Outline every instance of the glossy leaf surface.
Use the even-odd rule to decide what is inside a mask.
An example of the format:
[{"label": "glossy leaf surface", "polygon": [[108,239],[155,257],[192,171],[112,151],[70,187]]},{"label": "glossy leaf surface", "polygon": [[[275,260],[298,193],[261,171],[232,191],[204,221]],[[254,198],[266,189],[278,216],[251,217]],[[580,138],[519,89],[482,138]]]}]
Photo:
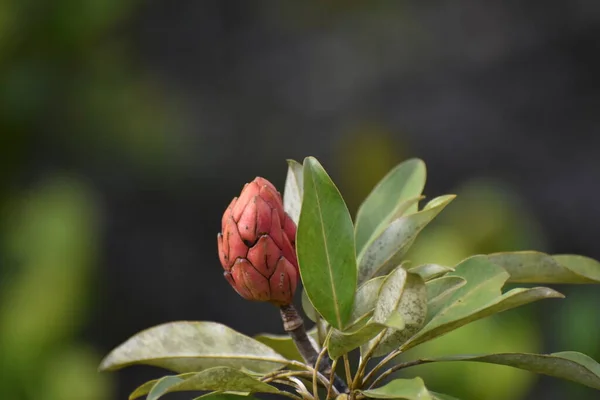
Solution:
[{"label": "glossy leaf surface", "polygon": [[330,178],[316,159],[309,157],[304,160],[303,172],[304,184],[304,194],[297,235],[297,250],[302,280],[307,295],[314,307],[324,319],[337,329],[343,329],[349,319],[357,283],[357,271],[352,220],[342,197]]}]

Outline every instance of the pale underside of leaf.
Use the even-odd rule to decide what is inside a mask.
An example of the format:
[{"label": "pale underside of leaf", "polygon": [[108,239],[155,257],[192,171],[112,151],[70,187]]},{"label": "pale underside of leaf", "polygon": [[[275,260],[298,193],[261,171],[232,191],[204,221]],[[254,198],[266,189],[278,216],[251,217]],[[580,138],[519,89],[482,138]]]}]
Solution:
[{"label": "pale underside of leaf", "polygon": [[[377,184],[359,207],[356,217],[356,225],[355,229],[357,253],[361,250],[381,225],[387,225],[395,215],[399,216],[405,212],[411,213],[416,211],[416,205],[425,185],[426,177],[426,167],[424,161],[417,159],[410,159],[401,163],[394,168]],[[409,202],[408,199],[415,199],[415,201]]]},{"label": "pale underside of leaf", "polygon": [[319,319],[319,315],[318,313],[312,304],[305,290],[303,288],[301,296],[301,302],[304,313],[308,319],[309,319],[314,322],[315,322]]},{"label": "pale underside of leaf", "polygon": [[234,368],[245,368],[251,371],[262,373],[270,372],[279,369],[288,364],[287,360],[267,346],[224,325],[213,322],[202,322],[181,321],[159,325],[138,333],[116,348],[103,360],[100,366],[100,370],[116,370],[129,365],[144,364],[165,368],[179,373],[200,371],[217,366],[226,366]]},{"label": "pale underside of leaf", "polygon": [[288,170],[284,190],[283,201],[284,209],[293,221],[297,225],[300,214],[303,191],[303,181],[302,164],[301,164],[294,160],[288,160]]},{"label": "pale underside of leaf", "polygon": [[387,327],[386,325],[374,322],[368,322],[367,324],[351,332],[344,332],[334,329],[331,330],[326,342],[329,355],[333,360],[359,347],[374,337]]},{"label": "pale underside of leaf", "polygon": [[422,265],[416,266],[408,269],[408,272],[420,275],[426,282],[433,279],[440,277],[450,272],[454,272],[454,268],[449,267],[436,264],[424,264]]},{"label": "pale underside of leaf", "polygon": [[[136,389],[129,397],[130,400],[138,398],[145,395],[148,395],[146,400],[155,400],[164,394],[165,394],[169,387],[181,382],[185,379],[181,376],[171,376],[165,376],[159,379],[147,382]],[[188,375],[194,375],[193,373],[191,374],[185,374]]]},{"label": "pale underside of leaf", "polygon": [[428,311],[429,315],[434,315],[438,313],[440,309],[444,307],[451,294],[467,283],[463,277],[457,276],[444,276],[426,282],[428,305]]},{"label": "pale underside of leaf", "polygon": [[383,386],[378,388],[360,391],[368,398],[385,399],[425,400],[433,400],[432,396],[425,386],[423,380],[419,377],[411,379],[396,379]]},{"label": "pale underside of leaf", "polygon": [[507,270],[510,275],[509,282],[527,283],[574,284],[581,284],[600,283],[600,262],[585,256],[571,255],[549,255],[544,253],[533,251],[521,251],[519,252],[493,253],[488,255],[489,260]]},{"label": "pale underside of leaf", "polygon": [[262,382],[247,374],[238,370],[226,367],[216,367],[196,373],[191,373],[175,376],[167,376],[155,381],[151,381],[137,389],[132,395],[141,396],[149,384],[155,382],[148,392],[147,400],[156,400],[167,393],[189,391],[207,391],[231,392],[248,394],[257,392],[268,393],[279,393],[278,389],[266,383]]},{"label": "pale underside of leaf", "polygon": [[406,350],[416,345],[440,336],[471,322],[491,315],[545,298],[561,298],[563,295],[551,289],[542,287],[527,289],[520,288],[501,294],[501,288],[508,277],[507,273],[499,267],[488,261],[485,256],[474,256],[462,262],[456,267],[456,271],[446,276],[461,276],[465,278],[467,283],[450,294],[442,307],[434,314],[428,314],[426,325],[400,348]]},{"label": "pale underside of leaf", "polygon": [[403,330],[388,328],[382,333],[380,338],[374,339],[362,349],[363,353],[373,346],[378,345],[372,355],[377,356],[383,355],[395,349],[416,333],[422,326],[425,320],[427,312],[427,293],[425,283],[419,275],[407,273],[402,267],[398,267],[386,278],[382,285],[373,316],[375,322],[384,323],[396,313],[401,317]]},{"label": "pale underside of leaf", "polygon": [[244,395],[230,393],[216,392],[210,392],[195,398],[192,400],[201,400],[199,399],[206,400],[260,400],[255,397],[247,394],[242,394]]},{"label": "pale underside of leaf", "polygon": [[376,277],[365,282],[357,289],[351,315],[350,321],[355,321],[374,310],[380,289],[385,277]]},{"label": "pale underside of leaf", "polygon": [[568,380],[600,390],[600,364],[591,358],[581,353],[573,352],[560,352],[549,354],[507,353],[480,355],[461,355],[435,358],[427,361],[435,362],[444,361],[470,361],[504,365],[513,367]]},{"label": "pale underside of leaf", "polygon": [[454,195],[446,195],[434,199],[427,204],[421,211],[401,217],[392,221],[383,232],[368,244],[361,252],[358,256],[359,272],[359,284],[373,277],[384,275],[388,274],[392,269],[399,265],[402,259],[418,235],[455,197]]}]

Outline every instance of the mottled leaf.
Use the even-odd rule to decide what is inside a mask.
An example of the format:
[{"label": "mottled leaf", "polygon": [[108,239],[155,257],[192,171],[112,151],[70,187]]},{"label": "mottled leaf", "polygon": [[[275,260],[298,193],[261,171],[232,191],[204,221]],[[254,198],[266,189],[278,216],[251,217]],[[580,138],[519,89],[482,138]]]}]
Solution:
[{"label": "mottled leaf", "polygon": [[342,197],[332,181],[318,161],[312,157],[307,157],[304,162],[303,174],[304,182],[303,202],[298,227],[296,244],[301,277],[308,298],[320,315],[335,328],[343,329],[349,320],[357,284],[357,271],[352,220]]},{"label": "mottled leaf", "polygon": [[509,282],[530,283],[571,284],[579,284],[600,283],[600,262],[584,256],[572,255],[549,255],[544,253],[531,251],[496,253],[488,255],[489,260],[505,269],[510,275]]},{"label": "mottled leaf", "polygon": [[287,160],[288,164],[288,170],[284,190],[283,201],[284,209],[293,221],[297,224],[299,219],[303,193],[303,179],[302,164],[301,164],[294,160]]},{"label": "mottled leaf", "polygon": [[466,280],[462,277],[458,276],[445,276],[431,280],[426,283],[428,304],[428,313],[431,315],[435,315],[441,308],[445,306],[447,300],[454,291],[466,284]]},{"label": "mottled leaf", "polygon": [[377,230],[380,225],[386,226],[394,216],[398,214],[402,207],[407,213],[415,212],[417,205],[416,201],[409,205],[405,205],[409,199],[419,197],[423,190],[426,179],[426,165],[421,159],[411,159],[401,163],[394,168],[377,184],[358,209],[356,220],[356,245],[358,253]]},{"label": "mottled leaf", "polygon": [[100,370],[116,370],[130,365],[142,364],[165,368],[179,373],[188,372],[195,372],[218,366],[226,366],[234,368],[242,368],[261,373],[267,373],[281,368],[289,362],[269,347],[224,325],[213,322],[199,322],[181,321],[159,325],[138,333],[116,348],[103,360],[100,366]]},{"label": "mottled leaf", "polygon": [[378,323],[369,322],[353,331],[349,332],[343,332],[336,329],[332,329],[327,339],[326,344],[329,354],[332,359],[335,359],[361,346],[370,340],[386,328],[386,325]]},{"label": "mottled leaf", "polygon": [[[192,391],[222,391],[250,393],[260,392],[265,393],[280,393],[278,389],[247,374],[239,370],[227,367],[215,367],[197,373],[178,382],[173,382],[172,385],[161,388],[161,394],[151,399],[155,400],[164,394],[173,392]],[[148,400],[155,390],[156,385],[148,395]]]},{"label": "mottled leaf", "polygon": [[546,298],[564,297],[559,293],[549,288],[540,287],[529,289],[518,288],[502,294],[500,290],[508,278],[508,273],[488,260],[486,256],[475,256],[465,260],[455,267],[455,271],[445,276],[459,276],[467,280],[466,284],[451,293],[440,309],[435,313],[428,313],[426,325],[400,348],[404,350],[454,330],[470,322],[510,309],[535,301]]},{"label": "mottled leaf", "polygon": [[450,272],[454,271],[454,268],[444,266],[436,264],[424,264],[408,269],[408,272],[420,275],[426,282],[444,275]]},{"label": "mottled leaf", "polygon": [[378,294],[385,277],[377,277],[365,282],[357,289],[351,315],[350,321],[355,321],[361,318],[367,314],[373,311],[377,302]]},{"label": "mottled leaf", "polygon": [[411,379],[396,379],[383,386],[378,388],[360,391],[368,398],[385,399],[427,400],[433,400],[432,396],[425,386],[423,380],[419,377]]},{"label": "mottled leaf", "polygon": [[371,242],[360,253],[358,257],[358,272],[359,276],[358,281],[361,283],[373,277],[384,275],[388,274],[392,269],[399,265],[408,250],[422,229],[434,219],[456,196],[454,195],[445,195],[431,200],[421,211],[398,218],[394,220]]},{"label": "mottled leaf", "polygon": [[600,364],[591,358],[584,354],[576,352],[558,352],[560,353],[546,354],[508,353],[481,355],[464,355],[450,356],[431,359],[431,361],[472,361],[510,366],[538,373],[568,380],[600,390]]},{"label": "mottled leaf", "polygon": [[373,356],[381,356],[397,348],[419,330],[424,323],[427,312],[427,295],[425,283],[419,275],[407,273],[402,267],[398,267],[387,276],[382,285],[373,316],[373,321],[384,324],[395,312],[402,318],[404,330],[387,328],[380,339],[375,339],[365,346],[363,352],[377,344]]}]

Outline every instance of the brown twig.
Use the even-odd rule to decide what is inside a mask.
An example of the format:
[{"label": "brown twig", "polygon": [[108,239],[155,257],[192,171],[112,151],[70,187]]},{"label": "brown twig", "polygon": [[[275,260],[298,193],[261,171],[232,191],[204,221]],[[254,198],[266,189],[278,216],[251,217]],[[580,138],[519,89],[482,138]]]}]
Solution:
[{"label": "brown twig", "polygon": [[[284,329],[290,335],[302,357],[308,365],[315,367],[319,354],[313,345],[308,336],[305,329],[303,320],[293,305],[289,304],[280,307],[280,311]],[[320,364],[316,369],[324,375],[329,376],[332,371],[330,358],[324,353]],[[340,393],[348,393],[348,388],[344,381],[339,378],[336,374],[333,374],[333,384]]]}]

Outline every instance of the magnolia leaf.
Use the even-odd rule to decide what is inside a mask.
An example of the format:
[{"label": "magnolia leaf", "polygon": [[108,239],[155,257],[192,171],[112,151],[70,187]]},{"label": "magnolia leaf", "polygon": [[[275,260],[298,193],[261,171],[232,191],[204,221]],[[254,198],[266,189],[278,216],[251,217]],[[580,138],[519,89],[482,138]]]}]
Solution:
[{"label": "magnolia leaf", "polygon": [[397,348],[421,328],[425,320],[427,312],[427,293],[425,283],[419,275],[407,273],[402,267],[398,267],[388,275],[382,285],[373,316],[373,322],[384,323],[397,313],[401,317],[403,329],[387,329],[380,338],[373,340],[365,347],[364,352],[372,346],[377,346],[372,355],[381,356]]},{"label": "magnolia leaf", "polygon": [[417,377],[412,379],[396,379],[383,386],[378,388],[360,391],[368,398],[385,399],[427,400],[433,400],[432,396],[425,386],[423,380]]},{"label": "magnolia leaf", "polygon": [[304,189],[303,202],[298,226],[296,246],[301,277],[308,298],[320,315],[335,328],[343,329],[348,321],[351,312],[357,284],[357,270],[352,220],[342,197],[329,176],[315,158],[307,157],[304,162],[303,175]]},{"label": "magnolia leaf", "polygon": [[302,164],[290,159],[291,160],[287,160],[288,164],[288,170],[284,190],[283,200],[284,210],[297,225],[299,219],[302,201],[303,191],[303,177]]},{"label": "magnolia leaf", "polygon": [[385,229],[359,253],[358,260],[358,272],[359,276],[358,281],[361,283],[373,277],[385,275],[398,265],[422,229],[434,219],[456,196],[454,195],[445,195],[431,200],[421,211],[398,218],[392,221]]},{"label": "magnolia leaf", "polygon": [[417,211],[417,201],[409,205],[405,205],[409,199],[417,198],[422,194],[426,179],[426,165],[421,159],[411,159],[401,163],[394,168],[378,183],[360,206],[357,213],[355,233],[357,253],[361,250],[381,225],[386,226],[399,213],[400,209],[410,213]]},{"label": "magnolia leaf", "polygon": [[303,310],[307,318],[314,322],[315,322],[319,319],[319,315],[318,313],[310,301],[310,300],[307,295],[305,290],[302,290],[301,298],[301,302]]},{"label": "magnolia leaf", "polygon": [[[223,392],[224,391],[249,394],[254,392],[275,393],[279,393],[278,389],[266,383],[262,382],[247,374],[238,370],[226,367],[216,367],[196,373],[188,373],[175,376],[171,375],[156,380],[150,381],[140,386],[130,395],[129,399],[132,400],[147,394],[147,400],[156,400],[167,393],[183,391],[202,391],[207,390]],[[210,393],[213,395],[231,396],[229,393]]]},{"label": "magnolia leaf", "polygon": [[152,387],[148,393],[146,400],[156,400],[160,398],[164,394],[168,392],[169,388],[179,383],[185,381],[177,376],[165,376],[157,381],[155,385]]},{"label": "magnolia leaf", "polygon": [[181,382],[191,376],[195,375],[195,373],[187,373],[179,375],[168,375],[161,378],[149,381],[141,385],[132,392],[129,397],[129,400],[133,400],[148,394],[155,388],[155,393],[165,394],[161,390],[169,387],[177,383]]},{"label": "magnolia leaf", "polygon": [[426,283],[428,304],[428,311],[430,315],[434,315],[445,305],[448,298],[453,292],[466,284],[466,280],[462,277],[458,276],[444,276],[432,280]]},{"label": "magnolia leaf", "polygon": [[377,302],[378,294],[385,277],[377,277],[363,283],[363,284],[359,286],[356,292],[350,320],[352,321],[356,321],[373,311]]},{"label": "magnolia leaf", "polygon": [[445,276],[431,280],[426,283],[427,293],[427,298],[430,300],[436,299],[437,297],[446,296],[466,284],[466,280],[460,276]]},{"label": "magnolia leaf", "polygon": [[406,322],[403,317],[398,311],[394,311],[387,319],[384,324],[386,326],[400,331],[405,329],[406,327]]},{"label": "magnolia leaf", "polygon": [[409,268],[408,272],[420,275],[426,282],[444,275],[450,272],[454,271],[454,268],[444,266],[436,264],[424,264],[415,267]]},{"label": "magnolia leaf", "polygon": [[447,333],[473,321],[544,298],[559,298],[565,296],[549,288],[539,287],[528,289],[518,288],[502,294],[501,289],[508,278],[508,273],[488,260],[486,256],[474,256],[463,261],[455,267],[455,271],[445,276],[458,276],[466,279],[466,284],[452,292],[446,299],[442,307],[434,313],[428,313],[426,325],[400,348],[404,350]]},{"label": "magnolia leaf", "polygon": [[199,399],[206,400],[260,400],[255,397],[248,395],[242,395],[230,393],[214,392],[208,393],[195,398],[194,400],[201,400]]},{"label": "magnolia leaf", "polygon": [[436,358],[427,361],[435,362],[442,361],[472,361],[510,366],[538,373],[568,380],[600,390],[600,364],[591,358],[584,354],[576,352],[560,352],[549,354],[507,353],[480,355],[461,355]]},{"label": "magnolia leaf", "polygon": [[[185,391],[203,391],[207,390],[214,391],[221,391],[251,393],[259,392],[266,393],[280,393],[278,389],[247,374],[239,370],[227,367],[214,367],[216,368],[207,369],[172,385],[166,388],[161,394]],[[154,389],[150,393],[148,397],[153,393]],[[155,397],[153,400],[159,398]]]},{"label": "magnolia leaf", "polygon": [[165,368],[179,373],[200,371],[206,369],[219,366],[226,366],[234,368],[244,368],[259,373],[266,373],[279,369],[288,364],[288,361],[269,347],[222,324],[211,322],[202,322],[180,321],[159,325],[138,333],[116,348],[103,360],[100,366],[100,370],[116,370],[133,364],[142,364]]},{"label": "magnolia leaf", "polygon": [[[294,342],[289,335],[277,335],[264,333],[253,337],[258,341],[268,346],[287,359],[290,360],[304,361],[297,348]],[[306,332],[308,337],[313,340],[315,344],[318,342],[318,334],[316,326]]]},{"label": "magnolia leaf", "polygon": [[431,394],[433,400],[460,400],[456,398],[448,395],[446,394],[439,393],[430,391],[430,395]]},{"label": "magnolia leaf", "polygon": [[504,268],[510,275],[509,282],[530,283],[571,284],[579,284],[600,283],[600,262],[588,257],[575,255],[549,255],[544,253],[532,251],[496,253],[488,255],[488,259],[494,263]]},{"label": "magnolia leaf", "polygon": [[329,354],[332,359],[335,359],[361,346],[373,338],[383,330],[387,326],[379,323],[368,322],[367,324],[351,332],[343,332],[336,329],[331,330],[326,342],[326,346]]}]

